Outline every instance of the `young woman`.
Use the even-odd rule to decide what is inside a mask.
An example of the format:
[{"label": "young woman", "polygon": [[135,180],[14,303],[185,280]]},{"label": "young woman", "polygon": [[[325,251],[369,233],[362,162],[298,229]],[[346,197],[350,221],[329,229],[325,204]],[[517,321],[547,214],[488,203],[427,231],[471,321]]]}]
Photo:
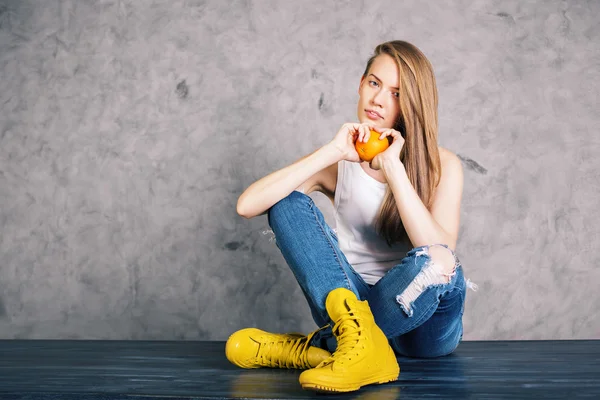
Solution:
[{"label": "young woman", "polygon": [[[390,41],[377,46],[360,80],[357,112],[359,123],[345,123],[330,142],[304,158],[253,183],[238,199],[237,212],[247,219],[266,213],[277,244],[303,291],[319,329],[309,335],[275,334],[251,328],[235,332],[226,343],[226,357],[241,368],[273,367],[306,369],[299,377],[304,389],[340,392],[356,390],[365,385],[396,380],[400,371],[395,354],[414,357],[437,357],[452,353],[462,338],[462,318],[467,284],[459,261],[454,252],[457,240],[463,183],[462,165],[456,155],[437,145],[437,87],[431,64],[418,48],[404,41]],[[369,162],[362,162],[355,148],[356,142],[366,142],[373,133],[393,143]],[[316,190],[324,193],[334,204],[337,233],[330,228],[308,194]]]}]

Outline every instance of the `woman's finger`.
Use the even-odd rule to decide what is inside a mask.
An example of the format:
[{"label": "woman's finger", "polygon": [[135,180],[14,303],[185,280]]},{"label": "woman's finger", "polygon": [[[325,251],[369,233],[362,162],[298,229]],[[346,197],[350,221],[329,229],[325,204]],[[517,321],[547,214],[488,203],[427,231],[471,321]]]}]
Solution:
[{"label": "woman's finger", "polygon": [[364,142],[367,142],[370,136],[370,131],[376,129],[370,122],[366,122],[364,123],[363,124],[365,133]]},{"label": "woman's finger", "polygon": [[370,135],[370,127],[366,126],[365,127],[365,136],[364,141],[365,143],[368,142]]},{"label": "woman's finger", "polygon": [[390,136],[392,129],[385,129],[384,131],[383,129],[380,135],[379,138],[381,140],[386,137],[389,136]]},{"label": "woman's finger", "polygon": [[388,133],[388,136],[392,136],[395,140],[398,136],[401,136],[399,132],[393,129],[390,129]]}]

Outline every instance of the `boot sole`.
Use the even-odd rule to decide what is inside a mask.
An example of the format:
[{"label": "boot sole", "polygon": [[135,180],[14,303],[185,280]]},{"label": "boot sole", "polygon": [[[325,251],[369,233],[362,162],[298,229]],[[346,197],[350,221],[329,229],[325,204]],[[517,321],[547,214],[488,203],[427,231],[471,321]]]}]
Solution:
[{"label": "boot sole", "polygon": [[399,376],[399,372],[395,374],[390,374],[379,377],[375,379],[371,379],[361,382],[356,386],[337,387],[327,386],[321,384],[305,383],[301,385],[304,390],[309,390],[318,392],[323,393],[327,393],[338,392],[336,393],[356,391],[365,386],[376,384],[382,384],[391,382],[397,380]]}]

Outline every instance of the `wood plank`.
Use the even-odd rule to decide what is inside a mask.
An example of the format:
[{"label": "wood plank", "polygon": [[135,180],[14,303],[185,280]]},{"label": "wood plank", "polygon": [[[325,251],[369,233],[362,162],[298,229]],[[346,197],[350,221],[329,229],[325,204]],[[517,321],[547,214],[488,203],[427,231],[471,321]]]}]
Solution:
[{"label": "wood plank", "polygon": [[[38,399],[92,400],[103,399],[154,399],[162,397],[189,399],[251,398],[307,399],[316,398],[314,393],[302,390],[298,382],[300,371],[267,369],[244,370],[231,365],[224,356],[224,342],[164,341],[88,341],[0,340],[0,398],[13,400]],[[581,397],[600,398],[600,340],[583,341],[515,341],[463,342],[453,355],[436,359],[421,359],[399,358],[401,373],[398,382],[364,388],[360,391],[345,395],[318,395],[318,399],[415,399],[436,397],[451,398],[566,398]]]}]

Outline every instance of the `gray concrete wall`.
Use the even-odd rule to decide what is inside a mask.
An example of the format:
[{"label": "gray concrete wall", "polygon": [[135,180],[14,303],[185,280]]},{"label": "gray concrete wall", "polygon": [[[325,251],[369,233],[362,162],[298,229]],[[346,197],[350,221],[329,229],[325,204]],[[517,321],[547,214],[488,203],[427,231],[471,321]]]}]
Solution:
[{"label": "gray concrete wall", "polygon": [[[440,88],[440,144],[462,156],[466,170],[459,255],[469,276],[481,289],[469,294],[465,316],[465,339],[557,339],[600,338],[600,293],[599,179],[600,3],[596,1],[394,1],[264,1],[0,0],[0,338],[221,339],[240,327],[255,326],[274,331],[311,331],[314,327],[305,301],[277,248],[262,231],[269,229],[265,216],[247,221],[235,214],[236,199],[250,183],[329,142],[342,123],[355,120],[358,80],[374,45],[389,39],[405,39],[419,46],[433,63]],[[332,225],[331,205],[319,194],[313,195]]]}]

